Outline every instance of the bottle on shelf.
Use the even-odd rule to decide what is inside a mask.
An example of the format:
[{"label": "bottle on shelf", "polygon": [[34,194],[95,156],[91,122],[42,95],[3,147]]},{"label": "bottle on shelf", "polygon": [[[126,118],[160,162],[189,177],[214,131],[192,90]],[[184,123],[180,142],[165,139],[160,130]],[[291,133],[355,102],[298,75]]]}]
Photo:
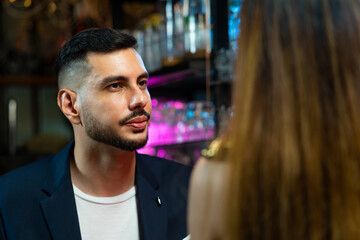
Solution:
[{"label": "bottle on shelf", "polygon": [[184,0],[183,16],[185,23],[185,51],[189,57],[205,57],[206,42],[205,44],[206,36],[206,26],[205,21],[206,17],[205,0]]}]

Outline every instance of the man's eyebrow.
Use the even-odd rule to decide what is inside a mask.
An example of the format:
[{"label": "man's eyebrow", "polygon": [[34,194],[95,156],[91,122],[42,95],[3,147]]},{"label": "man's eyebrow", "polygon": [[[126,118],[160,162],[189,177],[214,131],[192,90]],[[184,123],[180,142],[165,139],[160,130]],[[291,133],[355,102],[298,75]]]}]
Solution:
[{"label": "man's eyebrow", "polygon": [[149,78],[149,73],[148,72],[144,72],[144,73],[138,76],[138,79],[145,78]]},{"label": "man's eyebrow", "polygon": [[[102,85],[106,85],[113,82],[118,81],[128,81],[129,79],[129,78],[125,76],[120,75],[118,76],[112,76],[106,77],[100,81],[101,86]],[[145,72],[141,74],[137,77],[137,79],[148,78],[149,78],[149,74],[146,72]]]}]

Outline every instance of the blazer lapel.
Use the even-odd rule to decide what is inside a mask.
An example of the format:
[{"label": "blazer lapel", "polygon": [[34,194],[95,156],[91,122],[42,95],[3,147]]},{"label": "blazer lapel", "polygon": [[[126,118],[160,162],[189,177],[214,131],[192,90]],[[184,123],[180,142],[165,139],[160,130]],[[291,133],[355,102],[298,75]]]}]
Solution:
[{"label": "blazer lapel", "polygon": [[137,192],[139,216],[140,234],[141,239],[146,240],[150,240],[154,239],[161,240],[166,240],[167,230],[167,204],[159,188],[158,181],[156,175],[152,172],[152,168],[146,163],[146,159],[143,160],[144,156],[136,154],[136,173],[135,177]]},{"label": "blazer lapel", "polygon": [[81,238],[80,230],[77,213],[75,201],[72,184],[70,176],[70,172],[68,160],[69,154],[73,147],[73,143],[71,143],[62,151],[53,158],[49,171],[49,177],[42,190],[47,193],[49,197],[41,201],[40,204],[49,229],[54,240],[67,239],[71,240],[73,239],[80,240]]}]

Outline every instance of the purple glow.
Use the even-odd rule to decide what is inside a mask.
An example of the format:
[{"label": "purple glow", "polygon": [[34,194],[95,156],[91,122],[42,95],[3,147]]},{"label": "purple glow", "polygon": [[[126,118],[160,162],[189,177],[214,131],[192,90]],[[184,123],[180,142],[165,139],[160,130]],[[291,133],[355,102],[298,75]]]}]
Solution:
[{"label": "purple glow", "polygon": [[156,107],[158,104],[159,103],[157,99],[152,99],[151,102],[153,107]]},{"label": "purple glow", "polygon": [[180,81],[186,78],[186,77],[194,75],[196,72],[196,70],[192,69],[187,69],[189,70],[185,70],[167,74],[166,75],[162,75],[151,77],[149,78],[148,85],[150,87],[154,86],[158,86],[166,84],[170,82],[175,82]]},{"label": "purple glow", "polygon": [[138,153],[151,155],[155,155],[156,151],[155,148],[148,146],[145,147],[137,150]]},{"label": "purple glow", "polygon": [[174,107],[177,109],[183,109],[184,108],[184,104],[182,102],[176,101]]},{"label": "purple glow", "polygon": [[152,155],[157,155],[161,156],[166,154],[162,148],[156,153],[159,146],[163,146],[208,140],[215,138],[214,106],[209,102],[188,102],[188,103],[177,100],[152,99],[152,102],[154,107],[152,113],[151,121],[148,130],[149,137],[147,145],[142,149],[139,150],[140,153],[144,153]]},{"label": "purple glow", "polygon": [[196,128],[193,126],[187,126],[183,124],[179,124],[176,126],[171,126],[167,124],[163,123],[152,123],[149,127],[149,138],[147,146],[154,146],[167,145],[188,142],[194,141],[198,141],[212,139],[215,135],[215,131],[214,127],[204,128]]},{"label": "purple glow", "polygon": [[158,157],[164,158],[166,154],[166,151],[164,149],[160,149],[157,154]]}]

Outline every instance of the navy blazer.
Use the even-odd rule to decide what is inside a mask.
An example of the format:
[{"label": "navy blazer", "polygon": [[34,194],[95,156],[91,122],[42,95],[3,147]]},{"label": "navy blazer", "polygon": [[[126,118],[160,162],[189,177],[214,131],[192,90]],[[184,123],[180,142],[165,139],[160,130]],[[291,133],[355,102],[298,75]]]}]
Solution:
[{"label": "navy blazer", "polygon": [[[73,142],[57,154],[11,172],[0,177],[0,240],[41,240],[45,239],[64,240],[80,240],[81,236],[73,189],[70,175],[69,154],[73,149]],[[137,192],[140,238],[146,240],[175,240],[185,238],[187,234],[186,223],[187,195],[188,185],[191,168],[182,165],[168,160],[136,153],[136,166],[135,181]],[[161,199],[161,205],[156,199]]]}]

